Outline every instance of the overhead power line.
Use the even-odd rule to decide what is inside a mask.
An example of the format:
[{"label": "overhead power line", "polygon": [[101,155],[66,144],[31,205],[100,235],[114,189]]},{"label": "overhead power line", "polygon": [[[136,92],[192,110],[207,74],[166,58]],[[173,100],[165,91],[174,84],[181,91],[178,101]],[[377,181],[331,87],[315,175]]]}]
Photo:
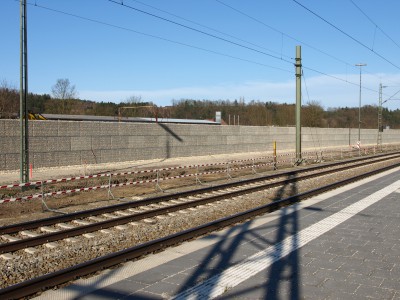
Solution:
[{"label": "overhead power line", "polygon": [[400,45],[393,39],[375,22],[356,4],[353,0],[348,0],[368,19],[377,29],[378,29],[390,40],[399,48],[400,48]]},{"label": "overhead power line", "polygon": [[[263,52],[247,46],[225,39],[209,33],[203,31],[177,22],[168,19],[148,12],[142,10],[128,5],[124,4],[124,2],[119,2],[115,0],[107,0],[111,2],[128,8],[145,14],[162,20],[182,27],[210,36],[227,42],[233,44],[237,45],[244,48],[264,54],[276,59],[282,60],[289,63],[293,64],[293,62],[283,59],[273,55],[269,54]],[[311,68],[307,68],[310,70],[329,77],[340,80],[341,81],[349,83],[353,85],[359,85],[348,81],[335,76],[329,75],[323,72],[321,72]],[[364,88],[371,91],[376,91],[372,89]],[[223,4],[225,4],[218,0],[215,1],[220,2]],[[269,26],[265,24],[265,25],[269,27]],[[248,17],[252,18],[251,16]]]},{"label": "overhead power line", "polygon": [[[56,13],[61,14],[94,23],[126,31],[145,36],[156,39],[183,46],[210,53],[217,55],[226,57],[237,60],[242,61],[253,64],[289,73],[292,73],[292,71],[251,60],[234,56],[232,55],[216,51],[182,42],[177,41],[159,36],[147,33],[142,32],[129,28],[109,23],[91,18],[86,17],[71,13],[55,9],[38,4],[36,3],[26,3],[29,5],[46,10]],[[21,0],[13,0],[18,2]]]},{"label": "overhead power line", "polygon": [[[359,86],[359,83],[357,83],[351,82],[345,79],[343,79],[339,77],[322,72],[312,68],[307,67],[303,65],[303,69],[307,69],[309,70],[325,76],[341,81],[355,86]],[[374,92],[378,92],[378,90],[375,90],[364,86],[362,87],[365,91],[366,90]]]},{"label": "overhead power line", "polygon": [[[126,31],[145,36],[187,47],[199,50],[217,55],[226,57],[266,67],[289,73],[293,73],[292,71],[258,62],[243,58],[238,57],[212,50],[200,47],[177,41],[169,39],[155,35],[142,32],[125,27],[90,18],[67,12],[44,6],[39,4],[35,0],[35,3],[26,3],[29,5],[49,11],[55,13],[61,14],[94,23],[105,26],[108,26],[117,29]],[[358,83],[354,83],[344,79],[317,70],[303,65],[303,68],[334,79],[353,85],[358,86]],[[375,92],[379,92],[378,91],[364,87],[363,89]],[[18,2],[21,0],[13,0]],[[291,63],[293,62],[287,61],[285,61]]]},{"label": "overhead power line", "polygon": [[[304,45],[331,58],[332,58],[344,64],[349,66],[354,67],[354,64],[351,64],[326,52],[293,37],[281,31],[250,15],[232,6],[227,4],[220,0],[214,0],[217,2],[250,19],[278,33]],[[328,77],[344,82],[354,85],[358,86],[360,84],[349,82],[348,80],[340,78],[336,76],[330,75],[320,71],[310,68],[309,68],[303,64],[303,68],[308,69],[315,72]],[[366,88],[366,89],[371,91],[375,91],[376,90]],[[371,75],[379,78],[378,76],[368,73]]]},{"label": "overhead power line", "polygon": [[214,0],[217,2],[240,14],[274,31],[290,39],[310,48],[331,58],[344,64],[351,66],[353,66],[353,64],[351,64],[343,60],[316,47],[302,41],[286,33],[279,30],[252,16],[232,6],[227,4],[220,0]]},{"label": "overhead power line", "polygon": [[393,97],[397,95],[400,91],[400,90],[398,91],[387,99],[386,101],[391,100],[392,100]]},{"label": "overhead power line", "polygon": [[[320,53],[335,60],[353,68],[356,68],[353,63],[346,62],[346,61],[316,47],[302,41],[280,30],[273,27],[273,26],[269,25],[262,21],[232,6],[227,4],[221,0],[215,0],[215,1],[236,12],[262,25],[273,31],[274,31],[286,37]],[[367,71],[364,71],[364,72],[381,80],[381,77]],[[339,80],[343,81],[342,79]]]},{"label": "overhead power line", "polygon": [[213,38],[219,40],[232,44],[245,49],[277,59],[292,64],[293,62],[282,58],[275,55],[270,54],[245,45],[241,44],[213,34],[195,28],[169,19],[137,8],[126,4],[123,3],[125,2],[120,2],[113,0],[107,0],[110,2],[141,13],[170,23],[190,30]]},{"label": "overhead power line", "polygon": [[318,14],[307,7],[296,0],[291,0],[294,2],[304,9],[306,10],[318,18],[332,27],[346,36],[358,44],[365,48],[369,50],[382,59],[396,68],[400,70],[400,67],[395,64],[383,56],[354,37],[338,27]]},{"label": "overhead power line", "polygon": [[[266,50],[272,53],[274,53],[278,55],[282,55],[283,54],[276,51],[254,43],[252,42],[247,41],[236,36],[226,33],[214,28],[205,25],[194,21],[187,18],[185,18],[175,14],[148,4],[138,0],[131,0],[145,6],[149,7],[153,9],[169,15],[174,17],[185,21],[196,25],[218,33],[240,41],[259,48],[262,49]],[[284,55],[284,56],[289,59],[292,57]]]}]

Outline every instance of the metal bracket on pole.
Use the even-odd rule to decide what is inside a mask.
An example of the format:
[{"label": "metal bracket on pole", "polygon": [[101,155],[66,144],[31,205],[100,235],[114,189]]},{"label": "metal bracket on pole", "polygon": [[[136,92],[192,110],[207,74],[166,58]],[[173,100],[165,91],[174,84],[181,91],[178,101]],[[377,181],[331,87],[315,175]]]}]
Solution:
[{"label": "metal bracket on pole", "polygon": [[164,190],[160,187],[159,182],[160,181],[159,176],[159,170],[157,170],[157,175],[155,189],[156,187],[156,191],[164,192]]},{"label": "metal bracket on pole", "polygon": [[111,190],[111,187],[112,175],[113,174],[109,173],[109,178],[108,193],[108,197],[109,201],[111,199],[115,199],[115,198]]},{"label": "metal bracket on pole", "polygon": [[293,166],[298,166],[304,162],[304,159],[302,158],[299,158],[295,159],[295,160],[293,164]]}]

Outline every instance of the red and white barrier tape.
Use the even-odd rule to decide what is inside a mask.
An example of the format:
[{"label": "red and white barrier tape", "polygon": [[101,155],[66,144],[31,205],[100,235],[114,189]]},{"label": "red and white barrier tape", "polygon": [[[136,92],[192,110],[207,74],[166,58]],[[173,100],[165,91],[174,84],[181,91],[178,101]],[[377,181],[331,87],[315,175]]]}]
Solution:
[{"label": "red and white barrier tape", "polygon": [[[182,169],[203,167],[221,165],[228,165],[233,163],[253,161],[263,159],[272,158],[274,157],[259,157],[261,158],[232,161],[228,162],[206,164],[172,167],[148,170],[134,171],[118,173],[104,173],[92,175],[65,178],[40,181],[18,184],[13,184],[0,186],[0,189],[18,187],[24,187],[36,185],[40,185],[46,183],[55,183],[86,179],[96,178],[108,176],[117,176],[135,174],[152,173],[162,171]],[[2,199],[0,200],[0,204],[3,203],[34,199],[35,198],[40,198],[50,196],[61,195],[79,192],[88,191],[113,187],[117,187],[155,182],[194,176],[205,175],[227,172],[227,170],[223,170],[206,172],[191,174],[181,175],[156,179],[144,180],[117,184],[96,186],[59,191],[42,194],[38,194],[14,198]],[[243,169],[254,168],[273,165],[274,161],[270,163],[258,164],[235,168],[231,168],[230,171],[234,171]],[[292,161],[286,160],[278,161],[277,164],[288,163]],[[291,156],[295,153],[288,153],[276,157]],[[316,152],[303,152],[303,154],[313,154]]]},{"label": "red and white barrier tape", "polygon": [[[42,194],[38,194],[20,197],[16,198],[12,198],[4,199],[0,200],[0,204],[10,202],[25,200],[29,200],[33,199],[59,195],[63,195],[73,193],[88,191],[113,187],[118,187],[148,183],[152,183],[160,181],[164,181],[174,179],[197,176],[215,174],[228,172],[225,168],[224,170],[212,171],[199,173],[180,175],[155,179],[145,180],[130,182],[116,184],[96,186],[92,187],[79,188],[75,189],[52,192]],[[237,168],[230,169],[230,171],[234,171],[248,168],[274,165],[273,161],[272,163],[260,164],[252,166],[248,166]],[[290,162],[288,161],[280,161],[279,163]]]},{"label": "red and white barrier tape", "polygon": [[[63,182],[73,181],[85,179],[90,179],[103,177],[128,175],[139,174],[152,173],[164,171],[183,169],[202,167],[215,166],[248,161],[252,161],[252,159],[248,159],[246,160],[241,160],[226,162],[205,164],[193,165],[182,166],[162,168],[156,169],[144,170],[123,172],[113,173],[102,173],[90,175],[82,176],[70,177],[57,179],[53,179],[16,184],[12,184],[4,185],[0,186],[0,189],[12,188],[17,187],[24,187],[40,185],[45,184],[51,184]],[[263,157],[261,158],[257,158],[257,160],[269,158],[273,157]]]}]

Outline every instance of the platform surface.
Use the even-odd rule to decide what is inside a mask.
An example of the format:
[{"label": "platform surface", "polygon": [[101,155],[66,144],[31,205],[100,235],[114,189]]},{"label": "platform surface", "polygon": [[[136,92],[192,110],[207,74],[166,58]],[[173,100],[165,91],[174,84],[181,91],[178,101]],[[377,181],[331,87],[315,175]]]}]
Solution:
[{"label": "platform surface", "polygon": [[[278,211],[166,250],[138,261],[125,263],[122,267],[106,271],[92,278],[78,280],[72,284],[59,290],[44,292],[38,299],[212,299],[377,299],[400,299],[400,169],[395,169],[332,191]],[[295,186],[286,186],[281,189],[295,189]]]}]

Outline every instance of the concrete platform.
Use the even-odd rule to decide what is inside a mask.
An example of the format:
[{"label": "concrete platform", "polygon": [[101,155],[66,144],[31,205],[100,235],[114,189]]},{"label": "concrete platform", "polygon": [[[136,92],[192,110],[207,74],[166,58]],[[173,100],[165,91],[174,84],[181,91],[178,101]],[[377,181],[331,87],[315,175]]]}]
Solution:
[{"label": "concrete platform", "polygon": [[95,277],[78,281],[60,290],[46,292],[36,299],[179,299],[363,299],[400,299],[400,169],[395,169],[305,201],[301,203],[184,244],[145,258],[139,261],[126,263],[123,267],[106,271]]}]

